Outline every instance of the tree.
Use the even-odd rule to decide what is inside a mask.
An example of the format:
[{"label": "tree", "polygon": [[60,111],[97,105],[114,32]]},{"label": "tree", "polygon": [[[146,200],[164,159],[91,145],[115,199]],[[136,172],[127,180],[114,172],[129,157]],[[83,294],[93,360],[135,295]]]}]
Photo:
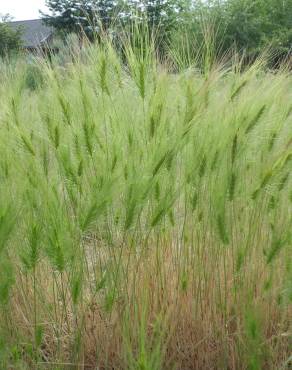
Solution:
[{"label": "tree", "polygon": [[168,35],[178,26],[180,21],[182,21],[183,17],[182,15],[186,13],[190,10],[191,0],[129,0],[125,2],[128,9],[128,13],[127,20],[130,21],[137,19],[147,23],[150,32],[156,32],[160,34],[160,37],[164,37]]},{"label": "tree", "polygon": [[161,37],[170,33],[178,24],[180,14],[187,9],[187,4],[191,4],[191,0],[82,0],[78,1],[72,0],[46,0],[46,4],[50,11],[50,14],[43,14],[46,23],[63,32],[69,33],[73,32],[78,33],[82,30],[92,39],[94,34],[100,32],[99,25],[105,30],[109,29],[112,23],[119,21],[115,23],[126,25],[138,19],[146,22],[150,31],[158,30]]},{"label": "tree", "polygon": [[266,47],[271,46],[274,51],[284,53],[289,51],[292,46],[292,0],[238,0],[228,0],[224,6],[225,17],[226,21],[226,31],[225,42],[227,47],[235,43],[238,49],[245,49],[250,53],[256,54]]},{"label": "tree", "polygon": [[17,52],[20,48],[22,43],[21,40],[21,36],[22,30],[20,29],[15,30],[11,28],[7,22],[7,21],[11,19],[10,16],[6,15],[1,17],[0,24],[0,56],[3,57],[7,55],[11,55],[13,52]]},{"label": "tree", "polygon": [[202,29],[205,24],[210,24],[211,20],[215,29],[214,36],[215,37],[214,44],[224,53],[231,49],[235,49],[246,54],[248,58],[252,59],[258,55],[266,48],[270,47],[271,51],[280,58],[285,56],[292,49],[292,0],[210,0],[208,1],[197,1],[193,11],[193,16],[190,22],[192,28],[196,29],[198,34],[202,33]]},{"label": "tree", "polygon": [[46,0],[46,4],[51,14],[46,14],[42,13],[43,18],[47,24],[54,27],[62,33],[76,33],[85,32],[89,39],[93,39],[95,34],[99,32],[101,27],[105,30],[109,28],[111,21],[114,16],[118,4],[118,0],[82,0],[78,1],[72,0]]}]

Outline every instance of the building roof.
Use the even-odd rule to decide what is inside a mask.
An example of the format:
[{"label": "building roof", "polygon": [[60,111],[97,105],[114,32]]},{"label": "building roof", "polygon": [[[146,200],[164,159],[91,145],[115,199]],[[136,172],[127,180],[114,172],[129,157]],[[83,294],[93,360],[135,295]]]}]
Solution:
[{"label": "building roof", "polygon": [[8,25],[15,29],[15,30],[19,28],[22,30],[22,40],[24,48],[36,48],[49,41],[53,33],[53,28],[49,27],[44,24],[43,20],[39,19],[35,19],[33,20],[18,21],[8,22]]}]

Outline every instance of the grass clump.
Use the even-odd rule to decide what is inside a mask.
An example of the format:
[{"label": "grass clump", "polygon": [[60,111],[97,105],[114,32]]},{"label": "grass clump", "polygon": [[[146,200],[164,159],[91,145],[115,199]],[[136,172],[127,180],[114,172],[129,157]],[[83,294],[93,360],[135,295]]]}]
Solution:
[{"label": "grass clump", "polygon": [[28,75],[35,76],[23,63],[2,67],[0,127],[0,367],[5,369],[171,369],[288,369],[291,363],[292,244],[291,159],[291,115],[286,113],[292,98],[291,75],[283,70],[270,74],[259,62],[238,74],[236,66],[209,65],[206,74],[195,68],[183,69],[177,62],[178,52],[172,52],[165,64],[156,59],[154,45],[147,35],[138,48],[132,40],[122,41],[117,52],[108,39],[99,45],[89,45],[82,50],[82,58],[74,54],[71,62],[62,67],[53,56],[50,62],[39,60],[37,66],[42,82],[28,82]]}]

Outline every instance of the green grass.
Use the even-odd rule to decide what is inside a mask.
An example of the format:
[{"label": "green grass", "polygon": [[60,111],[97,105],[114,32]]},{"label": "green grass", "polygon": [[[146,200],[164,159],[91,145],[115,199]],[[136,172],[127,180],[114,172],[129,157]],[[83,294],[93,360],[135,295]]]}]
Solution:
[{"label": "green grass", "polygon": [[50,63],[40,59],[32,64],[21,61],[1,64],[0,164],[0,369],[138,369],[143,370],[176,369],[288,369],[291,364],[292,242],[292,191],[291,182],[292,144],[292,77],[284,70],[272,74],[259,62],[240,73],[238,65],[210,67],[204,73],[178,62],[178,51],[163,63],[157,61],[150,42],[140,49],[127,46],[121,59],[109,42],[99,46],[89,46],[81,51],[58,56]]}]

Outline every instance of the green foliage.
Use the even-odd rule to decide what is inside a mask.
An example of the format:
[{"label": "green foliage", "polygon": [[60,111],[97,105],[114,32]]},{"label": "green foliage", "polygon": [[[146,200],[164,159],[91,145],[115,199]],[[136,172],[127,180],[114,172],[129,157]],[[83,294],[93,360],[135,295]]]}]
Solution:
[{"label": "green foliage", "polygon": [[22,31],[21,29],[15,30],[12,29],[7,23],[3,22],[0,21],[0,57],[3,57],[8,56],[14,53],[17,53],[21,47],[21,35]]},{"label": "green foliage", "polygon": [[27,69],[25,77],[25,86],[32,91],[37,89],[41,87],[44,83],[44,81],[42,73],[39,66],[38,66],[34,64],[29,64],[27,67]]},{"label": "green foliage", "polygon": [[269,49],[271,53],[271,65],[278,66],[279,62],[284,61],[291,52],[292,38],[292,0],[223,0],[209,0],[205,1],[197,0],[109,0],[83,0],[79,2],[64,0],[47,0],[47,5],[51,13],[42,15],[46,22],[60,31],[63,35],[74,32],[80,34],[85,33],[91,41],[106,31],[110,31],[116,40],[120,39],[116,36],[124,33],[125,29],[133,33],[133,24],[147,23],[148,32],[154,37],[157,48],[163,58],[169,51],[169,47],[174,44],[180,49],[176,56],[184,59],[192,58],[196,49],[204,50],[200,57],[204,60],[203,65],[212,64],[217,57],[223,58],[227,54],[236,52],[245,58],[246,63],[252,61],[258,56]]},{"label": "green foliage", "polygon": [[125,3],[127,15],[123,21],[124,24],[140,18],[147,23],[149,31],[155,35],[157,43],[161,49],[163,46],[162,42],[166,42],[172,32],[183,25],[185,15],[190,8],[191,1],[187,0],[138,0],[140,1],[132,0],[126,0]]},{"label": "green foliage", "polygon": [[177,28],[182,21],[185,13],[190,7],[190,0],[172,0],[170,1],[160,0],[84,0],[79,2],[64,0],[47,0],[46,4],[51,14],[43,14],[45,22],[63,33],[84,33],[92,40],[103,32],[110,29],[116,31],[117,33],[122,32],[121,26],[130,28],[135,23],[146,22],[150,32],[155,35],[157,43],[162,47],[162,42],[166,41],[172,31]]},{"label": "green foliage", "polygon": [[12,263],[6,258],[5,259],[2,255],[0,266],[0,297],[0,307],[8,305],[10,296],[11,289],[15,281],[13,267]]},{"label": "green foliage", "polygon": [[195,1],[194,5],[193,16],[189,16],[189,31],[194,30],[195,37],[201,44],[203,39],[206,39],[206,34],[212,35],[214,46],[221,57],[232,50],[245,54],[246,60],[253,60],[266,49],[270,49],[273,54],[272,61],[276,63],[287,56],[291,51],[292,39],[292,0],[286,0],[282,1],[274,0],[209,0],[205,2]]},{"label": "green foliage", "polygon": [[46,0],[46,4],[51,14],[42,14],[46,23],[54,27],[64,35],[64,33],[81,33],[83,32],[91,39],[102,31],[108,29],[112,23],[120,1],[114,0],[84,0],[77,2],[74,0]]}]

